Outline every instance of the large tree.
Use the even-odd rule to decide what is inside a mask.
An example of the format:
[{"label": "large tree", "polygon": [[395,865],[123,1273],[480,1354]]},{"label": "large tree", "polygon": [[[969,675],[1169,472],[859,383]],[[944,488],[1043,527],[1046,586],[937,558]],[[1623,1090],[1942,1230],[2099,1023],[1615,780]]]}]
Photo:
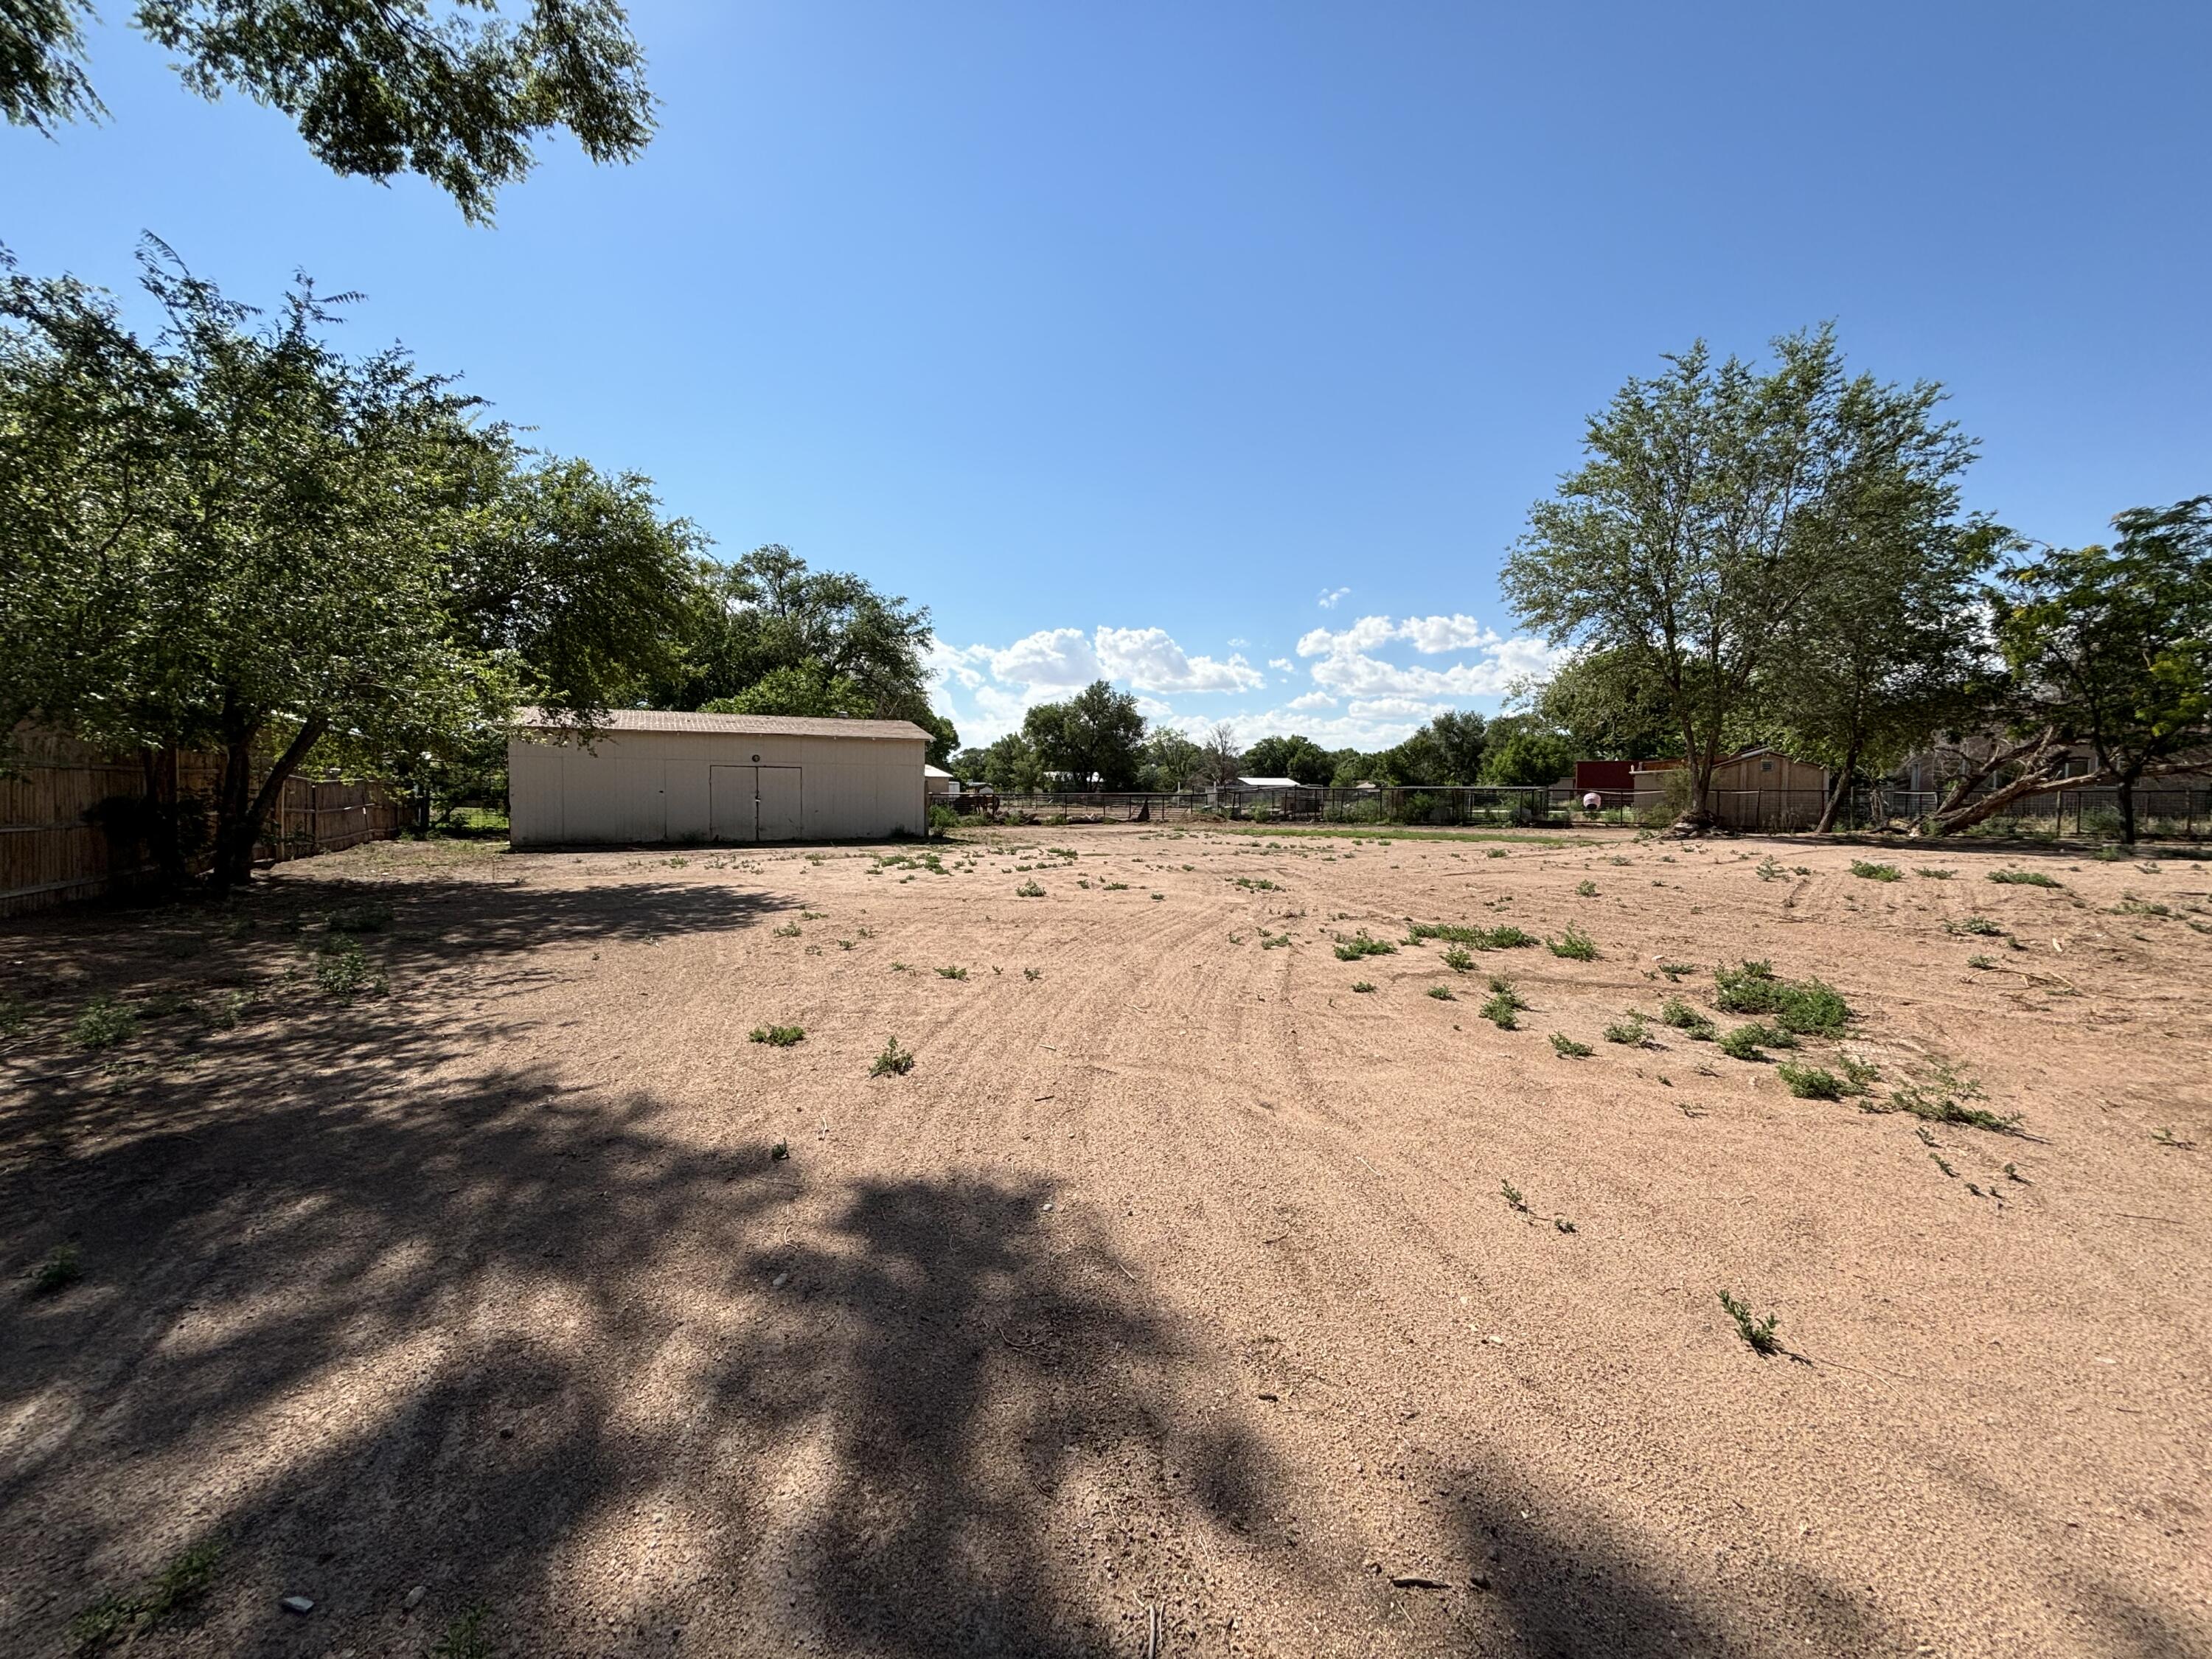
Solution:
[{"label": "large tree", "polygon": [[1332,755],[1310,738],[1295,733],[1285,736],[1270,736],[1256,740],[1244,750],[1243,760],[1247,774],[1259,776],[1291,777],[1301,785],[1314,787],[1328,785],[1334,769]]},{"label": "large tree", "polygon": [[[616,0],[530,0],[519,23],[500,17],[494,0],[141,0],[132,15],[137,28],[177,57],[175,66],[188,89],[210,99],[236,90],[292,118],[315,157],[337,173],[386,182],[401,173],[419,173],[448,192],[471,221],[488,221],[499,188],[527,175],[539,137],[565,128],[594,161],[631,161],[652,137],[653,101],[643,82],[643,58]],[[0,116],[47,133],[61,123],[106,114],[84,66],[82,20],[94,14],[89,0],[0,0]]]},{"label": "large tree", "polygon": [[615,691],[668,654],[654,625],[682,609],[663,586],[688,577],[688,532],[653,520],[647,497],[565,464],[520,469],[506,432],[477,423],[475,404],[395,349],[356,360],[324,339],[331,309],[303,282],[267,320],[186,272],[156,243],[144,257],[144,282],[166,324],[150,343],[128,330],[111,298],[67,279],[0,283],[0,732],[28,718],[146,759],[156,815],[151,838],[171,876],[183,874],[189,814],[173,797],[176,754],[211,750],[223,757],[213,815],[212,875],[219,885],[242,881],[285,780],[312,758],[413,776],[426,756],[467,752],[527,694],[586,727]]},{"label": "large tree", "polygon": [[1558,645],[1614,654],[1629,672],[1662,692],[1691,773],[1687,827],[1710,823],[1711,774],[1757,714],[1756,688],[1820,611],[1866,504],[1909,487],[1940,491],[1969,461],[1973,446],[1952,425],[1933,418],[1942,389],[1927,382],[1901,388],[1847,374],[1830,329],[1775,341],[1776,364],[1765,373],[1734,356],[1716,364],[1702,342],[1668,362],[1667,372],[1652,380],[1632,379],[1586,428],[1586,463],[1531,513],[1529,529],[1509,557],[1503,584],[1517,612]]},{"label": "large tree", "polygon": [[1046,773],[1057,774],[1057,786],[1073,790],[1123,791],[1136,787],[1142,772],[1146,724],[1133,695],[1115,691],[1108,680],[1097,680],[1065,702],[1039,704],[1027,711],[1022,732]]},{"label": "large tree", "polygon": [[[2075,550],[2048,549],[2009,566],[1988,593],[2005,672],[1995,688],[1995,712],[2002,736],[1979,744],[1973,762],[1960,768],[1929,823],[1940,834],[1972,827],[2025,796],[2055,788],[2113,787],[2124,842],[2136,838],[2135,790],[2144,779],[2212,773],[2212,496],[2199,496],[2162,509],[2136,508],[2116,517],[2117,543]],[[2073,751],[2089,749],[2090,768],[2079,769]]]},{"label": "large tree", "polygon": [[1548,728],[1564,732],[1577,759],[1641,760],[1679,753],[1681,740],[1664,685],[1650,675],[1648,663],[1640,653],[1598,649],[1569,658],[1532,692],[1531,709]]}]

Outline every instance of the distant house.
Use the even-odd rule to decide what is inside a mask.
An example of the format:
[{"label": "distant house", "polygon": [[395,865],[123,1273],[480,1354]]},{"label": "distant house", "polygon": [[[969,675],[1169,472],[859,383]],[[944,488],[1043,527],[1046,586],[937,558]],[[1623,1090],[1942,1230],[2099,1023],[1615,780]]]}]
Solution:
[{"label": "distant house", "polygon": [[956,801],[961,793],[962,787],[960,781],[947,771],[933,765],[925,764],[923,771],[926,794],[931,801]]},{"label": "distant house", "polygon": [[[1818,821],[1826,802],[1830,777],[1826,770],[1765,745],[1748,749],[1719,761],[1711,776],[1708,805],[1717,819],[1726,827],[1746,830],[1787,830],[1810,828]],[[1669,775],[1685,769],[1686,762],[1679,758],[1635,762],[1632,771],[1637,810],[1657,812],[1670,802]]]}]

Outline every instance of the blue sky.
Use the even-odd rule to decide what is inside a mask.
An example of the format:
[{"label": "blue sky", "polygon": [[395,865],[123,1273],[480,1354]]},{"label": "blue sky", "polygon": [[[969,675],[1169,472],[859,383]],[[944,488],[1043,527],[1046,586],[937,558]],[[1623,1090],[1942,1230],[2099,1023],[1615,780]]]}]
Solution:
[{"label": "blue sky", "polygon": [[933,607],[946,705],[971,739],[1104,671],[1162,719],[1378,744],[1445,707],[1486,708],[1545,658],[1501,605],[1495,574],[1528,507],[1577,457],[1583,421],[1622,380],[1698,337],[1747,353],[1777,333],[1832,318],[1854,362],[1888,379],[1937,378],[1984,447],[1969,500],[2036,537],[2093,540],[2115,510],[2212,489],[2212,6],[2192,4],[1753,4],[931,6],[635,0],[663,128],[638,165],[595,169],[561,141],[480,229],[425,185],[335,179],[272,112],[185,94],[150,46],[117,27],[95,33],[91,66],[112,119],[46,139],[0,127],[0,234],[27,268],[125,285],[135,239],[151,229],[240,297],[270,297],[295,267],[368,296],[348,329],[363,348],[398,337],[560,451],[645,472],[729,555],[773,540]]}]

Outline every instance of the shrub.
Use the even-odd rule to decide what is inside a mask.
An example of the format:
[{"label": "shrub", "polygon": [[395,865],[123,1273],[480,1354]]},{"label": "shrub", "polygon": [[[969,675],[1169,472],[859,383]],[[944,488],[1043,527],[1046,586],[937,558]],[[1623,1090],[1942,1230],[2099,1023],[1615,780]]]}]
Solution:
[{"label": "shrub", "polygon": [[1711,1019],[1680,998],[1669,996],[1662,1005],[1661,1019],[1668,1027],[1679,1030],[1694,1040],[1712,1041],[1717,1034],[1717,1028]]},{"label": "shrub", "polygon": [[2063,884],[2039,871],[1999,870],[1988,872],[1987,878],[1991,882],[2004,884],[2021,884],[2049,889],[2058,889]]},{"label": "shrub", "polygon": [[1585,1058],[1590,1056],[1595,1052],[1591,1046],[1571,1039],[1563,1033],[1556,1032],[1551,1034],[1549,1041],[1555,1054],[1563,1058]]},{"label": "shrub", "polygon": [[102,993],[93,998],[71,1027],[71,1040],[79,1047],[95,1053],[131,1040],[137,1033],[137,1016],[109,994]]},{"label": "shrub", "polygon": [[950,980],[964,981],[969,977],[965,967],[953,966],[939,967],[935,971],[939,977]]},{"label": "shrub", "polygon": [[904,1075],[911,1072],[915,1062],[915,1056],[913,1052],[902,1048],[895,1035],[888,1040],[886,1045],[872,1063],[870,1074],[872,1078],[890,1075]]},{"label": "shrub", "polygon": [[1462,973],[1471,970],[1474,965],[1474,958],[1463,947],[1455,945],[1446,949],[1442,957],[1443,965],[1454,971]]},{"label": "shrub", "polygon": [[1799,1034],[1832,1032],[1840,1030],[1852,1016],[1842,995],[1820,980],[1790,981],[1778,978],[1765,961],[1744,961],[1737,969],[1716,969],[1717,1006],[1729,1012],[1771,1015],[1784,1030]]},{"label": "shrub", "polygon": [[940,805],[933,805],[928,809],[927,829],[933,833],[940,833],[961,826],[962,819],[954,809]]},{"label": "shrub", "polygon": [[1347,940],[1340,936],[1334,948],[1335,956],[1340,960],[1353,961],[1373,956],[1395,953],[1397,947],[1387,941],[1373,939],[1363,928],[1353,939]]},{"label": "shrub", "polygon": [[754,1028],[750,1034],[749,1042],[780,1047],[793,1047],[805,1039],[804,1029],[795,1025],[770,1025]]},{"label": "shrub", "polygon": [[1787,873],[1776,860],[1770,854],[1764,859],[1757,867],[1755,872],[1762,881],[1772,881],[1784,878]]},{"label": "shrub", "polygon": [[1938,880],[1951,880],[1956,872],[1949,869],[1936,867],[1916,867],[1914,873],[1923,878]]},{"label": "shrub", "polygon": [[1372,994],[1376,988],[1373,982],[1364,981],[1354,981],[1350,988],[1354,994]]},{"label": "shrub", "polygon": [[1045,890],[1032,878],[1026,881],[1015,890],[1016,896],[1028,898],[1045,896]]},{"label": "shrub", "polygon": [[1843,1098],[1847,1089],[1844,1082],[1826,1069],[1814,1066],[1802,1066],[1785,1062],[1778,1067],[1778,1073],[1793,1096],[1803,1098],[1836,1100]]},{"label": "shrub", "polygon": [[1551,952],[1557,957],[1583,961],[1595,960],[1598,954],[1592,938],[1570,924],[1561,936],[1547,941]]},{"label": "shrub", "polygon": [[1641,1047],[1647,1041],[1646,1022],[1641,1014],[1632,1013],[1626,1020],[1607,1024],[1601,1034],[1607,1042],[1634,1047]]},{"label": "shrub", "polygon": [[1454,993],[1447,986],[1438,985],[1427,988],[1426,994],[1433,999],[1443,1000],[1455,1000]]},{"label": "shrub", "polygon": [[1586,878],[1578,882],[1574,890],[1578,896],[1597,896],[1600,891],[1594,881]]},{"label": "shrub", "polygon": [[1500,1030],[1517,1029],[1516,1013],[1529,1007],[1510,979],[1495,975],[1489,982],[1492,994],[1480,1010],[1483,1017],[1490,1020]]},{"label": "shrub", "polygon": [[1891,1109],[1905,1111],[1924,1121],[1971,1127],[1996,1133],[2018,1133],[2021,1119],[2019,1114],[2000,1115],[1966,1103],[1981,1097],[1980,1086],[1959,1076],[1951,1066],[1937,1062],[1919,1082],[1894,1089],[1890,1102]]},{"label": "shrub", "polygon": [[1745,1061],[1765,1060],[1764,1047],[1791,1048],[1796,1046],[1796,1039],[1785,1030],[1755,1023],[1736,1026],[1719,1038],[1720,1050],[1729,1057]]},{"label": "shrub", "polygon": [[1902,878],[1902,872],[1896,866],[1853,860],[1850,865],[1850,872],[1856,877],[1881,882],[1894,882]]},{"label": "shrub", "polygon": [[1487,928],[1449,924],[1408,923],[1409,940],[1415,942],[1436,939],[1485,951],[1534,946],[1538,941],[1536,937],[1510,924]]},{"label": "shrub", "polygon": [[1958,921],[1947,921],[1944,924],[1945,930],[1955,935],[1992,937],[2002,936],[2006,931],[2000,924],[1985,916],[1974,915]]}]

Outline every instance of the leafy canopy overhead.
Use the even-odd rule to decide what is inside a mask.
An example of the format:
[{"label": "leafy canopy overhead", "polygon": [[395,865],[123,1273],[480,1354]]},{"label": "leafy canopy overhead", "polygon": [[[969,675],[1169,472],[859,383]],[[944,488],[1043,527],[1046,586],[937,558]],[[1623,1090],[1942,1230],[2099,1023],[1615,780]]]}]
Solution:
[{"label": "leafy canopy overhead", "polygon": [[[471,222],[489,221],[498,190],[531,171],[538,137],[566,128],[594,161],[629,161],[652,137],[653,101],[643,82],[643,58],[616,0],[532,0],[520,21],[501,16],[494,0],[142,0],[132,17],[137,28],[172,53],[186,88],[210,100],[236,90],[294,118],[313,155],[337,173],[386,182],[403,173],[418,173],[447,191]],[[94,14],[89,0],[0,0],[0,114],[49,134],[58,124],[105,114],[83,64],[82,19]]]}]

